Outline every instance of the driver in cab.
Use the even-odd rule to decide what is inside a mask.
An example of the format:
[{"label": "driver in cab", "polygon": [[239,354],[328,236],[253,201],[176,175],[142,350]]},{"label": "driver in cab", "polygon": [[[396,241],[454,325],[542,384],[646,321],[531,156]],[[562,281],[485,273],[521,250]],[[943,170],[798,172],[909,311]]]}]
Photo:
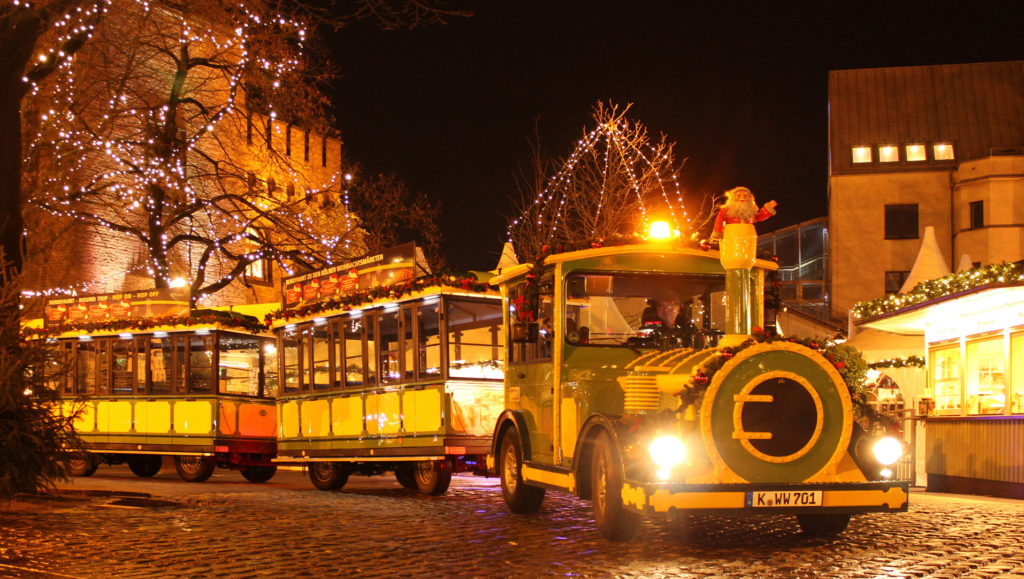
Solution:
[{"label": "driver in cab", "polygon": [[660,292],[657,296],[647,300],[648,305],[642,314],[641,319],[640,337],[656,342],[663,347],[676,347],[681,346],[692,347],[695,329],[688,316],[682,313],[682,305],[677,295],[671,292]]}]

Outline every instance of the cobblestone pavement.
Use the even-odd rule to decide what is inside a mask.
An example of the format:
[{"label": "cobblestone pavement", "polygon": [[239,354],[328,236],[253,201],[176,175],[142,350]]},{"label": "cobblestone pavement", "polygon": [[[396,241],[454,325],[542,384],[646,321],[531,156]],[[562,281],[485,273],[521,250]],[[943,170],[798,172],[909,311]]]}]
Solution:
[{"label": "cobblestone pavement", "polygon": [[[108,493],[62,494],[50,499],[33,498],[0,507],[0,577],[294,576],[419,577],[531,577],[548,575],[607,577],[1024,577],[1024,502],[935,497],[915,492],[909,513],[856,516],[844,535],[832,540],[803,538],[792,517],[753,519],[693,517],[683,520],[648,520],[638,539],[626,544],[607,543],[594,530],[588,504],[550,491],[539,514],[527,516],[508,513],[495,480],[457,477],[445,497],[428,497],[400,488],[391,478],[353,478],[343,492],[317,492],[297,473],[280,473],[270,485],[214,484],[179,484],[150,480],[127,483],[148,496],[112,496]],[[116,483],[97,474],[89,484],[108,487]]]}]

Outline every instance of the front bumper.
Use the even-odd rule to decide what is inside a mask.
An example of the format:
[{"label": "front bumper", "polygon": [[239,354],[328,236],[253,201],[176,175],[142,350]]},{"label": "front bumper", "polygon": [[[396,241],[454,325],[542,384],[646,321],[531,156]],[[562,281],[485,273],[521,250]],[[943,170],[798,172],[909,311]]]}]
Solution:
[{"label": "front bumper", "polygon": [[[909,483],[903,481],[814,484],[735,484],[699,485],[676,483],[647,483],[627,480],[622,489],[623,504],[629,509],[646,514],[680,511],[691,511],[712,514],[785,514],[902,512],[908,509]],[[812,506],[795,506],[784,504],[785,500],[774,501],[771,497],[790,497],[800,493],[816,497]]]}]

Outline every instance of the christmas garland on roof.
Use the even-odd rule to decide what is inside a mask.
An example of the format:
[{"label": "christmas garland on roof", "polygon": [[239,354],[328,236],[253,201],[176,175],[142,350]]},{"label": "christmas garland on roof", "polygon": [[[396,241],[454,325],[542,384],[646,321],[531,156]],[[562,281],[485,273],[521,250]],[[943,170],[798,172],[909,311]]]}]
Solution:
[{"label": "christmas garland on roof", "polygon": [[905,358],[896,358],[875,362],[868,364],[868,368],[872,369],[891,368],[902,368],[909,367],[922,368],[926,366],[926,361],[921,357],[913,355]]},{"label": "christmas garland on roof", "polygon": [[432,287],[447,287],[476,292],[486,292],[490,287],[488,283],[480,281],[474,274],[433,274],[399,282],[388,286],[381,286],[358,291],[324,301],[312,303],[288,309],[283,309],[269,313],[265,317],[266,324],[270,324],[275,321],[306,317],[330,311],[356,308],[384,299],[396,299]]},{"label": "christmas garland on roof", "polygon": [[855,318],[862,319],[894,312],[909,306],[992,284],[1024,281],[1024,262],[1004,263],[985,266],[962,272],[954,273],[937,279],[921,282],[906,294],[892,294],[884,297],[857,303],[850,309]]},{"label": "christmas garland on roof", "polygon": [[41,338],[69,332],[80,332],[88,334],[99,332],[146,331],[157,327],[178,326],[187,327],[205,325],[217,325],[226,329],[241,329],[251,333],[259,333],[267,330],[268,326],[253,317],[231,312],[222,312],[214,310],[199,310],[187,316],[177,316],[89,322],[78,322],[64,323],[57,326],[38,328],[24,328],[21,333],[22,338]]}]

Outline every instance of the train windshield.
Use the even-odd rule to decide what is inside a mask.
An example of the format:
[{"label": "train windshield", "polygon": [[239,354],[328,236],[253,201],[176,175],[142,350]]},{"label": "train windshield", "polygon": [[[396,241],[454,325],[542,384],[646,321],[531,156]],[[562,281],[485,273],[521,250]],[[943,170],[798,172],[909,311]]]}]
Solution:
[{"label": "train windshield", "polygon": [[566,282],[566,340],[574,345],[587,346],[623,346],[634,345],[637,339],[645,339],[658,332],[690,333],[694,335],[722,333],[725,326],[725,280],[723,275],[604,273],[581,273],[568,276]]}]

